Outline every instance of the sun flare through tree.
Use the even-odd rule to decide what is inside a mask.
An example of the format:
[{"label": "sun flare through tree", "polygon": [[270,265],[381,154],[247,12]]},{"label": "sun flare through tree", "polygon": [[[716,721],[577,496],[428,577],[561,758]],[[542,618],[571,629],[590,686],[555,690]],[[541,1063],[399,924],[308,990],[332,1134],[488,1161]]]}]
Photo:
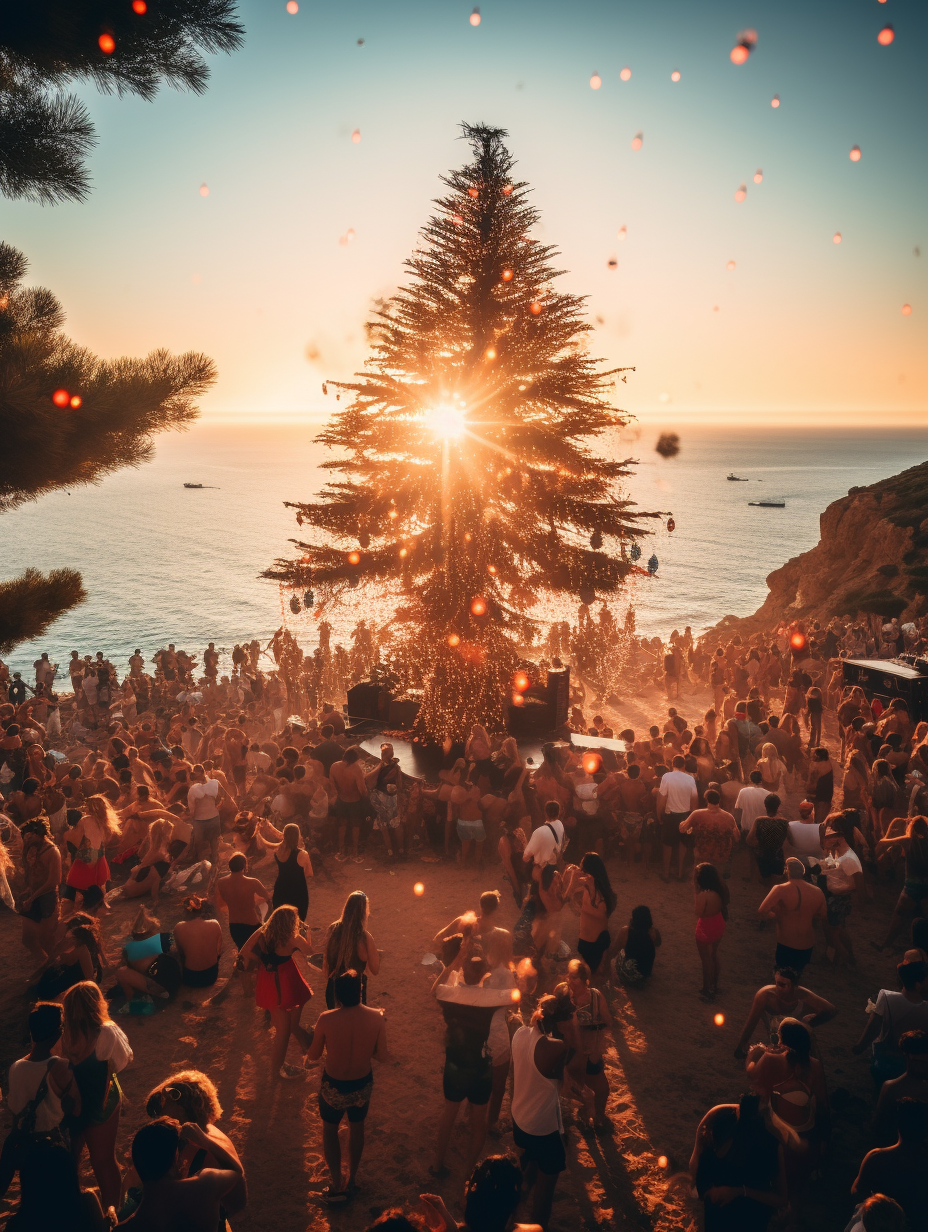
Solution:
[{"label": "sun flare through tree", "polygon": [[613,405],[618,369],[607,369],[589,354],[582,298],[556,291],[555,250],[530,236],[539,216],[529,203],[529,186],[513,178],[514,163],[499,128],[463,125],[473,161],[442,179],[447,189],[406,266],[411,280],[377,310],[369,327],[373,352],[356,381],[327,383],[347,398],[317,439],[338,453],[322,465],[342,476],[327,483],[313,502],[288,502],[304,530],[297,560],[281,560],[265,575],[296,586],[312,586],[322,609],[368,582],[396,595],[395,622],[425,666],[425,692],[416,728],[422,739],[462,738],[476,721],[501,731],[518,653],[518,634],[545,596],[574,593],[582,603],[614,594],[633,567],[624,550],[630,537],[642,534],[642,517],[621,490],[631,463],[593,449],[594,439],[623,426],[628,417]]}]

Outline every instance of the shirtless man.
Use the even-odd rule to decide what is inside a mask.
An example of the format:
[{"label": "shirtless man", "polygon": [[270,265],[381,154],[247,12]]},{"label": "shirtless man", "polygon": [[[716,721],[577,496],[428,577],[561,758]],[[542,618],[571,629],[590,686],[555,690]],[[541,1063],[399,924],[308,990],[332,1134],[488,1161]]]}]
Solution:
[{"label": "shirtless man", "polygon": [[786,860],[787,882],[773,887],[758,908],[758,914],[762,920],[771,919],[775,920],[777,941],[775,959],[778,966],[788,966],[800,973],[811,959],[814,942],[814,919],[826,920],[827,910],[825,896],[820,888],[804,880],[805,869],[801,860],[794,856]]},{"label": "shirtless man", "polygon": [[484,946],[488,943],[490,937],[497,931],[505,931],[498,928],[495,914],[499,906],[501,896],[498,889],[482,893],[479,900],[480,912],[478,917],[471,910],[456,917],[447,927],[440,929],[433,939],[433,944],[440,944],[445,937],[464,932],[464,925],[470,925],[470,934],[479,939]]},{"label": "shirtless man", "polygon": [[[242,853],[236,853],[229,858],[227,875],[219,879],[217,887],[217,900],[219,907],[228,911],[230,935],[238,951],[262,924],[256,905],[258,899],[270,905],[271,895],[259,879],[247,876],[247,859]],[[239,972],[245,996],[251,995],[250,979],[247,973],[243,970]]]},{"label": "shirtless man", "polygon": [[[178,1232],[215,1232],[220,1220],[220,1201],[243,1180],[244,1170],[236,1154],[225,1150],[215,1135],[211,1136],[193,1121],[181,1124],[169,1117],[160,1117],[141,1127],[132,1142],[132,1162],[142,1186],[142,1198],[138,1208],[119,1225],[135,1232],[161,1232],[168,1227]],[[181,1178],[180,1161],[187,1143],[210,1154],[220,1167],[202,1169],[192,1177]]]},{"label": "shirtless man", "polygon": [[133,655],[129,657],[128,664],[130,668],[130,676],[136,678],[140,676],[144,667],[144,659],[141,653],[140,649],[136,648]]},{"label": "shirtless man", "polygon": [[338,819],[338,849],[335,859],[344,863],[348,858],[345,848],[346,833],[350,821],[352,850],[351,857],[354,862],[360,864],[362,860],[358,853],[361,820],[369,813],[369,795],[364,773],[359,761],[361,754],[356,745],[345,750],[340,760],[332,763],[329,773],[330,780],[337,790],[337,797],[334,810]]},{"label": "shirtless man", "polygon": [[226,730],[223,740],[224,746],[224,767],[231,776],[235,787],[236,798],[239,802],[246,788],[248,746],[249,742],[246,733],[236,726]]},{"label": "shirtless man", "polygon": [[26,888],[16,907],[22,918],[22,942],[29,953],[40,963],[45,962],[53,947],[59,911],[58,887],[62,879],[61,854],[51,838],[48,824],[44,817],[35,817],[24,824],[21,829],[23,846],[22,856],[26,877]]},{"label": "shirtless man", "polygon": [[754,997],[751,1009],[734,1052],[735,1058],[746,1059],[747,1047],[757,1024],[764,1018],[768,1036],[777,1031],[781,1020],[790,1017],[798,1019],[813,1029],[834,1018],[839,1012],[834,1005],[799,984],[799,974],[791,967],[778,965],[775,969],[773,984],[764,986],[758,990]]},{"label": "shirtless man", "polygon": [[[389,1061],[384,1012],[361,1005],[361,977],[353,969],[334,979],[334,992],[339,1008],[322,1012],[316,1022],[312,1044],[307,1054],[307,1061],[318,1061],[326,1053],[318,1100],[323,1127],[323,1150],[332,1180],[325,1200],[331,1205],[343,1205],[353,1196],[355,1179],[364,1146],[364,1121],[367,1115],[373,1085],[372,1058],[382,1063]],[[347,1181],[343,1176],[338,1127],[346,1112],[349,1125],[349,1167]]]}]

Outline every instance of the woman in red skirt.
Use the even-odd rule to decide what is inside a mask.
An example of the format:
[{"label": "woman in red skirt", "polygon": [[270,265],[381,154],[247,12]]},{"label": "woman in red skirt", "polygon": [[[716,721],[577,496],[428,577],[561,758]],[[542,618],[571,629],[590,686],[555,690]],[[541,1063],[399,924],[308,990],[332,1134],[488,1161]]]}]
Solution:
[{"label": "woman in red skirt", "polygon": [[271,1073],[286,1079],[305,1080],[309,1075],[305,1068],[287,1063],[285,1059],[291,1032],[306,1052],[313,1039],[299,1024],[302,1007],[313,996],[312,991],[293,959],[297,951],[308,952],[308,942],[301,932],[299,915],[293,906],[283,905],[272,912],[262,928],[252,935],[241,949],[237,962],[244,969],[249,962],[257,962],[256,1003],[258,1007],[269,1011],[275,1032],[271,1061]]},{"label": "woman in red skirt", "polygon": [[73,828],[65,834],[72,858],[62,897],[71,901],[72,907],[78,891],[82,892],[92,886],[98,886],[103,890],[110,878],[110,870],[104,851],[121,836],[121,821],[106,798],[102,796],[91,796],[84,802],[85,813]]}]

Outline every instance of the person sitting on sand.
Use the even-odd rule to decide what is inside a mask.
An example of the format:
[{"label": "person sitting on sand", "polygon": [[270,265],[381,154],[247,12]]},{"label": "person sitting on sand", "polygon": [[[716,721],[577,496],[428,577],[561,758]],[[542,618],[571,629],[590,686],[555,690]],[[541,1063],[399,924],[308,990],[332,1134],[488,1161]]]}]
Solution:
[{"label": "person sitting on sand", "polygon": [[662,943],[661,933],[654,925],[650,909],[645,904],[633,908],[629,923],[619,928],[614,945],[617,952],[614,961],[615,976],[626,986],[642,987],[652,972],[657,949]]},{"label": "person sitting on sand", "polygon": [[734,1052],[735,1058],[744,1059],[747,1055],[747,1048],[757,1024],[763,1019],[768,1038],[779,1030],[779,1024],[785,1017],[797,1018],[811,1028],[817,1027],[834,1018],[838,1012],[837,1008],[830,1002],[800,985],[800,974],[790,967],[777,965],[774,972],[774,982],[759,989],[754,996],[751,1009]]},{"label": "person sitting on sand", "polygon": [[170,866],[169,847],[173,832],[173,821],[160,818],[151,823],[146,837],[142,839],[138,849],[140,862],[132,871],[129,878],[121,888],[110,895],[108,900],[111,904],[116,898],[135,898],[150,894],[153,906],[157,904],[161,882],[167,876]]},{"label": "person sitting on sand", "polygon": [[498,909],[501,896],[498,890],[482,892],[479,901],[479,915],[469,910],[451,921],[449,925],[438,931],[433,939],[433,944],[438,944],[446,937],[460,932],[465,924],[471,925],[473,935],[477,937],[483,946],[487,945],[490,937],[498,927],[496,913]]},{"label": "person sitting on sand", "polygon": [[[361,976],[356,970],[348,970],[334,978],[335,1007],[320,1013],[306,1061],[312,1063],[326,1056],[318,1099],[320,1117],[323,1123],[323,1150],[332,1181],[325,1199],[329,1205],[345,1204],[354,1194],[356,1176],[364,1145],[364,1123],[368,1112],[373,1085],[372,1061],[389,1062],[384,1011],[369,1008],[361,1003]],[[343,1175],[339,1131],[340,1122],[346,1113],[349,1127],[349,1165],[347,1177]]]},{"label": "person sitting on sand", "polygon": [[218,920],[206,917],[205,912],[208,905],[204,899],[196,895],[189,895],[183,902],[184,918],[175,925],[173,937],[181,961],[183,983],[189,987],[208,987],[215,983],[218,977],[219,959],[222,948],[222,929]]},{"label": "person sitting on sand", "polygon": [[171,953],[171,934],[161,932],[160,922],[148,913],[144,905],[139,911],[133,923],[130,938],[125,944],[122,952],[123,962],[116,972],[116,977],[125,996],[130,1002],[137,991],[166,1001],[170,996],[170,991],[151,974],[160,955]]}]

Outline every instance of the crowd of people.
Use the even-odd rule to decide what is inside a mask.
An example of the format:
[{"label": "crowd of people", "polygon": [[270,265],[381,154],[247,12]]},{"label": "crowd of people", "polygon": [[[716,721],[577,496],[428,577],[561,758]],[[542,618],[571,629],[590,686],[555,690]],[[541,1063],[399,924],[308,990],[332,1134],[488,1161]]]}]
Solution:
[{"label": "crowd of people", "polygon": [[[14,1122],[0,1158],[0,1193],[19,1179],[19,1203],[9,1228],[133,1226],[148,1231],[225,1227],[247,1204],[244,1163],[218,1123],[222,1109],[209,1075],[192,1069],[169,1075],[147,1098],[148,1123],[134,1135],[128,1172],[117,1161],[122,1072],[132,1066],[131,1017],[167,1012],[181,988],[221,991],[220,956],[233,947],[233,980],[265,1015],[272,1034],[266,1082],[316,1083],[329,1208],[353,1202],[377,1064],[390,1060],[384,1014],[367,1005],[368,980],[382,969],[364,890],[352,891],[316,954],[306,925],[316,873],[362,861],[446,863],[444,890],[454,892],[456,867],[492,868],[514,899],[515,926],[500,926],[501,892],[490,888],[433,937],[434,998],[446,1028],[442,1092],[427,1175],[445,1181],[454,1125],[467,1104],[464,1225],[473,1232],[504,1232],[519,1212],[547,1229],[559,1176],[566,1170],[564,1109],[586,1133],[610,1134],[608,1058],[615,1056],[616,1005],[659,979],[660,929],[647,902],[620,904],[609,874],[621,870],[642,900],[651,881],[691,883],[694,963],[704,1004],[720,1000],[733,867],[756,887],[758,928],[770,928],[771,952],[735,1049],[746,1092],[738,1103],[716,1104],[698,1123],[689,1170],[708,1232],[761,1228],[800,1209],[806,1188],[828,1163],[833,1129],[828,1080],[817,1033],[838,1011],[805,981],[821,927],[824,960],[856,979],[855,921],[880,881],[903,880],[877,948],[885,957],[899,950],[892,986],[873,991],[854,1049],[873,1053],[874,1141],[853,1184],[854,1228],[918,1231],[928,1225],[920,1174],[928,1144],[928,723],[843,685],[841,658],[925,652],[925,627],[831,622],[827,628],[794,624],[751,638],[695,642],[689,630],[657,649],[641,639],[633,649],[673,704],[643,731],[584,716],[582,685],[566,728],[528,757],[513,737],[475,725],[463,747],[448,742],[432,783],[403,774],[394,742],[365,753],[344,709],[326,700],[369,669],[378,652],[372,631],[359,625],[352,655],[335,665],[328,626],[311,656],[282,628],[264,651],[256,640],[235,647],[228,677],[212,642],[198,659],[170,644],[147,663],[137,650],[123,673],[102,654],[70,657],[71,695],[56,692],[57,666],[41,655],[32,685],[0,664],[5,700],[0,706],[0,897],[19,917],[29,965],[29,1052],[11,1066],[6,1098]],[[392,1232],[459,1227],[438,1194],[424,1194],[417,1212],[388,1211],[377,1223]],[[556,626],[543,651],[571,655],[573,632]],[[109,952],[102,925],[117,916],[127,925],[116,954]],[[317,976],[326,1004],[311,1027],[303,1021]],[[182,903],[181,918],[164,930],[158,914],[165,901]],[[702,688],[713,703],[697,716],[684,703]],[[487,1155],[487,1143],[510,1135],[513,1149]],[[84,1148],[96,1188],[81,1187]],[[586,611],[578,632],[601,635]],[[572,733],[598,738],[585,749]]]}]

